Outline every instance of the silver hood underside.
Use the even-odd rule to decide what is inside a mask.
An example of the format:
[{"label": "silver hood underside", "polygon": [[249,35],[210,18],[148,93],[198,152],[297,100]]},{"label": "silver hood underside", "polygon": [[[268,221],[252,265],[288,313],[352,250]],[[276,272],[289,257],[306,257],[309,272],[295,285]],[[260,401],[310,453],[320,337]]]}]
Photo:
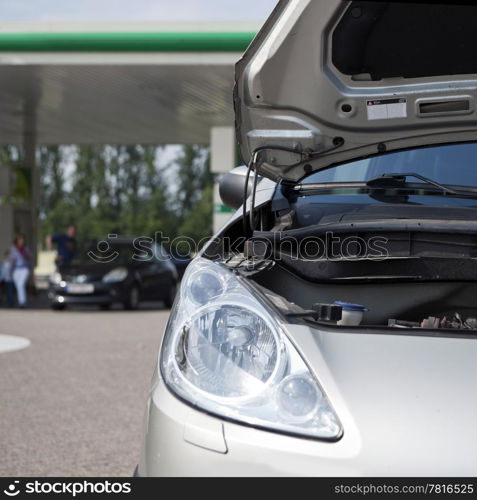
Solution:
[{"label": "silver hood underside", "polygon": [[[390,2],[351,2],[339,0],[281,0],[271,16],[236,68],[235,104],[237,129],[243,160],[249,163],[254,151],[263,148],[271,148],[262,152],[260,174],[275,180],[298,181],[307,174],[335,164],[383,152],[434,144],[477,141],[477,125],[475,105],[477,94],[477,65],[475,71],[468,55],[454,56],[452,44],[442,57],[442,71],[448,72],[453,56],[456,61],[455,70],[468,73],[438,76],[439,54],[435,54],[435,65],[425,64],[425,49],[415,51],[406,45],[406,39],[427,41],[439,18],[452,15],[462,20],[462,26],[449,26],[457,32],[465,33],[460,37],[449,37],[448,44],[455,42],[457,52],[471,35],[469,27],[477,20],[477,7],[455,5],[438,7],[410,4],[397,4]],[[381,66],[393,67],[394,62],[377,55],[372,62],[377,69],[377,76],[365,72],[339,70],[336,65],[364,36],[376,41],[370,47],[363,42],[362,55],[356,50],[356,57],[371,58],[368,53],[376,49],[383,26],[389,33],[389,39],[403,38],[402,54],[396,46],[388,56],[396,59],[396,68],[404,67],[407,59],[416,69],[423,62],[424,76],[415,71],[403,76],[384,70],[379,74]],[[441,40],[432,40],[446,48],[448,33],[444,31]],[[397,20],[397,15],[409,16],[409,26]],[[412,9],[418,9],[415,16],[421,25],[412,25]],[[287,148],[298,153],[273,150],[274,147]],[[471,52],[472,44],[463,48]],[[426,19],[426,12],[435,14]],[[407,36],[406,29],[415,30]],[[340,55],[338,44],[343,45]]]}]

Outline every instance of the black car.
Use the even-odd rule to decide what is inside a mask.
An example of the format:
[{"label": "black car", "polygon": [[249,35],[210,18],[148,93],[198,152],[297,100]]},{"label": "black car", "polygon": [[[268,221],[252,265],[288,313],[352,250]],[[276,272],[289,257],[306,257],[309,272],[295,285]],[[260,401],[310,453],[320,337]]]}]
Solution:
[{"label": "black car", "polygon": [[154,245],[146,252],[142,246],[138,251],[136,242],[132,239],[115,239],[114,242],[105,243],[108,251],[100,249],[101,244],[97,245],[87,253],[84,260],[73,264],[67,268],[57,272],[50,277],[50,285],[48,295],[52,309],[62,310],[71,305],[97,305],[104,309],[109,309],[114,303],[122,304],[125,309],[132,310],[137,308],[141,301],[163,301],[167,307],[171,307],[175,297],[179,280],[175,265],[161,245]]}]

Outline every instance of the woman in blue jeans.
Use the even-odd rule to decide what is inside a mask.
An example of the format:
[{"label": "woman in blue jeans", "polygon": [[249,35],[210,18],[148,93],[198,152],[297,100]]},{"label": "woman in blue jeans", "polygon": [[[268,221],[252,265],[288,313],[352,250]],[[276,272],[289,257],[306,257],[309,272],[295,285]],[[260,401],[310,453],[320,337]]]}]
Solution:
[{"label": "woman in blue jeans", "polygon": [[17,292],[18,304],[20,308],[26,308],[27,298],[26,289],[32,266],[32,259],[31,254],[26,246],[26,241],[24,235],[20,234],[15,237],[13,246],[10,252],[10,259],[11,267],[10,269],[11,277],[14,283]]}]

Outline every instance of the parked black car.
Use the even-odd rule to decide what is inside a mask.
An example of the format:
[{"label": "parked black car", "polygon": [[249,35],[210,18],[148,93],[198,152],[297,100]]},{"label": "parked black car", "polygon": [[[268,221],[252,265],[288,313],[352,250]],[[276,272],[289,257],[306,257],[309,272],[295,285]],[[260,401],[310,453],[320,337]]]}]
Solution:
[{"label": "parked black car", "polygon": [[154,245],[149,252],[135,250],[133,239],[117,239],[106,244],[107,251],[97,251],[97,245],[89,251],[83,260],[55,273],[50,278],[49,296],[51,307],[56,310],[62,310],[71,305],[97,305],[104,309],[110,308],[113,304],[118,303],[123,305],[125,309],[132,310],[137,308],[141,301],[163,301],[167,307],[171,307],[175,297],[179,279],[175,265],[161,245]]}]

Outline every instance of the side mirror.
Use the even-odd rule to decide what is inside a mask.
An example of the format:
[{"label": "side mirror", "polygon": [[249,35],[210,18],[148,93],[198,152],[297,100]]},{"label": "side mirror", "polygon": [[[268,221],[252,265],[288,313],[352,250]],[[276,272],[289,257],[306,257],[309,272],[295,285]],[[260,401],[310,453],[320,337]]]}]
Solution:
[{"label": "side mirror", "polygon": [[[219,184],[219,190],[221,199],[225,205],[237,211],[242,206],[243,202],[246,178],[248,167],[242,166],[234,169],[222,177]],[[252,193],[255,176],[256,175],[252,172],[249,179],[247,191],[247,197],[251,195]]]}]

